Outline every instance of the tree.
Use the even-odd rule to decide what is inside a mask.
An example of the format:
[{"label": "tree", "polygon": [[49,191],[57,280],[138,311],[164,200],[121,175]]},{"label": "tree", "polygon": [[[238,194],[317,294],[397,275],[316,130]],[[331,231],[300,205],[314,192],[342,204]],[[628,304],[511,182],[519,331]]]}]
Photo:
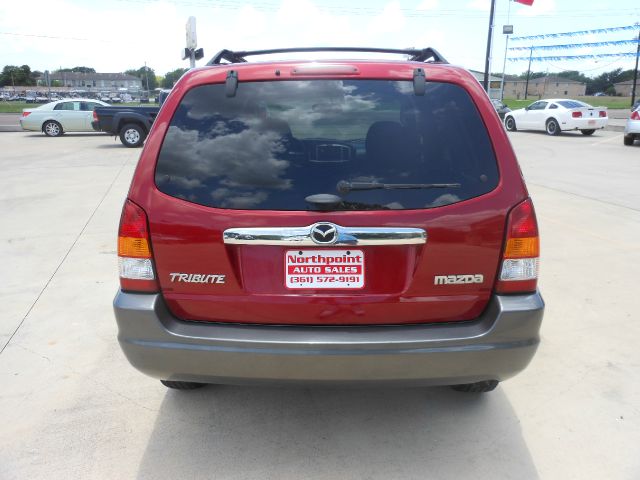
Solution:
[{"label": "tree", "polygon": [[33,75],[37,72],[32,72],[28,65],[17,66],[11,65],[6,65],[0,74],[0,86],[31,86],[36,84],[37,75]]},{"label": "tree", "polygon": [[623,71],[621,67],[608,72],[605,72],[594,78],[587,85],[587,94],[592,94],[598,92],[603,92],[612,91],[614,88],[614,84],[623,81],[633,79],[633,70]]},{"label": "tree", "polygon": [[188,69],[184,68],[179,68],[172,71],[166,73],[163,80],[161,84],[162,88],[166,88],[168,89],[172,88],[177,81]]},{"label": "tree", "polygon": [[75,66],[77,67],[69,68],[62,68],[56,71],[60,73],[64,72],[81,73],[96,73],[96,71],[94,68],[82,66]]},{"label": "tree", "polygon": [[562,72],[557,73],[557,77],[565,78],[586,84],[591,80],[582,73],[578,71],[564,71]]},{"label": "tree", "polygon": [[155,73],[154,69],[146,66],[143,66],[138,69],[129,69],[123,73],[134,76],[141,79],[143,89],[153,90],[158,88],[158,84]]}]

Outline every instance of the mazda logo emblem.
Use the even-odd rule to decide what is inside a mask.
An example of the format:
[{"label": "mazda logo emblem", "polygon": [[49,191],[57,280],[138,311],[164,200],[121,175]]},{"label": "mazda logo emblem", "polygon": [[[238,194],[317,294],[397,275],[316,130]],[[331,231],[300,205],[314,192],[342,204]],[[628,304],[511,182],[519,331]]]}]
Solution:
[{"label": "mazda logo emblem", "polygon": [[314,243],[321,244],[331,244],[337,242],[338,235],[337,226],[333,224],[329,223],[317,223],[311,227],[310,235]]}]

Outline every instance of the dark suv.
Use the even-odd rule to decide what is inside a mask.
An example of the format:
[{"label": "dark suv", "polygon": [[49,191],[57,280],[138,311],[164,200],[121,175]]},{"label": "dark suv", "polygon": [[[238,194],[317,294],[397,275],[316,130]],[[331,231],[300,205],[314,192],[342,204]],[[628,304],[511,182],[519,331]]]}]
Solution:
[{"label": "dark suv", "polygon": [[463,391],[488,391],[526,367],[537,348],[544,304],[537,288],[539,241],[535,213],[513,151],[492,104],[475,78],[463,68],[451,66],[435,50],[329,49],[407,55],[409,60],[364,60],[247,62],[245,56],[316,50],[298,49],[244,52],[222,51],[205,66],[183,75],[163,105],[146,142],[123,209],[118,244],[121,286],[114,303],[121,347],[133,366],[173,388],[186,389],[206,384],[287,383],[452,385]]}]

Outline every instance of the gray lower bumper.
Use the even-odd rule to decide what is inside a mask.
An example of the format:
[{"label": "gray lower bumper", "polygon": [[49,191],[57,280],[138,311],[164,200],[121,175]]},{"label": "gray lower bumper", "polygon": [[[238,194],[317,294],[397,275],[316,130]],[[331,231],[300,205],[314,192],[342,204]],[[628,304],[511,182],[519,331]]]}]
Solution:
[{"label": "gray lower bumper", "polygon": [[493,296],[486,310],[477,320],[458,324],[360,327],[266,326],[194,323],[177,320],[167,309],[160,295],[138,294],[119,292],[113,302],[119,330],[118,339],[125,354],[132,365],[147,375],[161,379],[233,384],[252,383],[389,383],[427,385],[459,384],[491,379],[504,380],[524,369],[532,358],[539,343],[539,329],[543,315],[544,303],[539,293],[514,296]]}]

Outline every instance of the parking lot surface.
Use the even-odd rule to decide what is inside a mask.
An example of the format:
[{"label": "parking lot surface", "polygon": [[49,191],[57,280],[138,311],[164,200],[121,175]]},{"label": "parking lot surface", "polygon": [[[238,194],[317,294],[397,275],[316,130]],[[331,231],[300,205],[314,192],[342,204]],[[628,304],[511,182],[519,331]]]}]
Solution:
[{"label": "parking lot surface", "polygon": [[489,478],[640,479],[640,348],[640,307],[637,278],[640,252],[640,145],[624,147],[621,133],[605,131],[589,137],[571,133],[557,137],[521,132],[510,134],[537,210],[542,242],[541,288],[547,304],[540,348],[528,370],[501,385],[495,392],[479,397],[442,388],[338,389],[212,386],[192,392],[170,391],[131,368],[118,347],[111,303],[117,287],[116,237],[120,211],[140,150],[124,148],[111,137],[89,134],[48,138],[36,133],[0,133],[0,275],[2,279],[0,329],[0,479],[138,478],[235,478],[239,479],[362,478]]}]

